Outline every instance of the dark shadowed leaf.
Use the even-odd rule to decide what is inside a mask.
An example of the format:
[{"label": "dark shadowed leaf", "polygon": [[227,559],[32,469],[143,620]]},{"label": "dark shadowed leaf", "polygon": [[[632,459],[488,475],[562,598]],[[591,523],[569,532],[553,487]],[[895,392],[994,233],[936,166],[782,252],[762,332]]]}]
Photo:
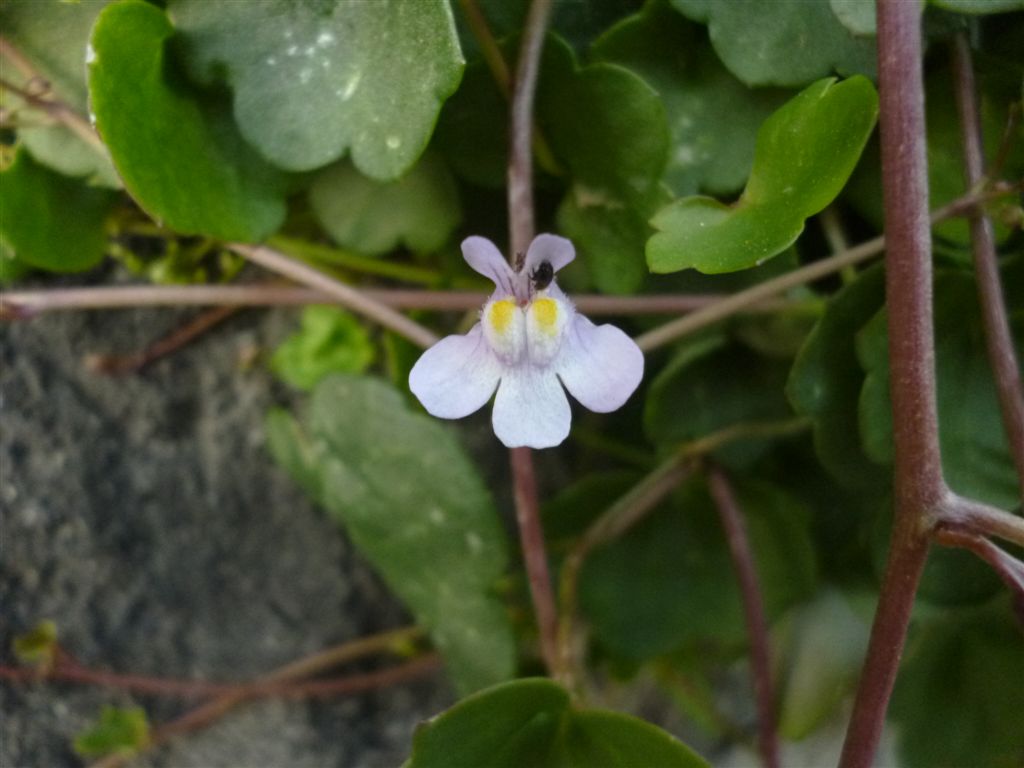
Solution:
[{"label": "dark shadowed leaf", "polygon": [[[704,485],[697,480],[687,484],[677,499],[662,506],[616,542],[592,553],[581,570],[580,606],[601,646],[624,661],[638,662],[697,644],[727,656],[745,647],[746,636],[735,575],[718,516]],[[746,521],[769,617],[774,617],[814,592],[816,580],[815,558],[809,534],[807,509],[779,488],[764,483],[736,482],[737,495]]]},{"label": "dark shadowed leaf", "polygon": [[[896,685],[890,711],[891,720],[895,723],[901,763],[909,768],[928,768],[939,765],[960,766],[970,765],[1015,768],[1024,762],[1024,735],[1019,716],[1024,710],[1024,656],[1019,625],[1015,626],[1001,600],[996,607],[975,611],[963,611],[932,623],[910,645]],[[955,727],[935,727],[941,723],[955,724]]]},{"label": "dark shadowed leaf", "polygon": [[414,737],[412,755],[403,768],[524,768],[634,768],[641,766],[664,768],[699,768],[708,766],[703,759],[668,733],[638,718],[616,712],[581,708],[575,705],[562,687],[548,679],[528,678],[503,684],[468,697],[418,729]]},{"label": "dark shadowed leaf", "polygon": [[[730,344],[720,335],[684,348],[666,365],[652,382],[645,405],[644,420],[646,434],[655,443],[672,446],[692,441],[727,427],[781,420],[792,416],[784,392],[787,368],[784,362],[761,356],[737,344]],[[769,447],[770,441],[760,438],[740,441],[714,452],[718,459],[734,465],[746,465]]]},{"label": "dark shadowed leaf", "polygon": [[[1016,475],[1010,455],[994,383],[987,357],[976,287],[970,275],[961,272],[943,271],[936,276],[934,293],[939,426],[944,475],[951,488],[961,494],[1009,509],[1019,504]],[[874,460],[887,463],[892,460],[892,427],[889,396],[886,314],[884,308],[860,332],[857,343],[858,355],[866,375],[860,397],[860,429],[866,452]],[[1008,296],[1011,311],[1015,313],[1014,336],[1017,340],[1018,361],[1022,359],[1024,332],[1023,297],[1020,291],[1009,291]],[[1018,284],[1021,273],[1019,265],[1004,275],[1007,286]]]},{"label": "dark shadowed leaf", "polygon": [[61,175],[37,163],[25,150],[20,150],[10,167],[0,175],[0,236],[8,261],[12,256],[18,263],[58,272],[74,272],[92,268],[103,258],[106,243],[105,220],[119,197],[110,190],[87,186],[84,182]]},{"label": "dark shadowed leaf", "polygon": [[866,456],[858,438],[858,399],[863,377],[855,346],[856,333],[872,318],[884,302],[884,272],[879,266],[861,273],[856,280],[831,298],[822,316],[806,340],[792,367],[786,387],[786,392],[795,410],[813,421],[815,447],[821,463],[837,480],[850,487],[871,488],[886,484],[888,472]]}]

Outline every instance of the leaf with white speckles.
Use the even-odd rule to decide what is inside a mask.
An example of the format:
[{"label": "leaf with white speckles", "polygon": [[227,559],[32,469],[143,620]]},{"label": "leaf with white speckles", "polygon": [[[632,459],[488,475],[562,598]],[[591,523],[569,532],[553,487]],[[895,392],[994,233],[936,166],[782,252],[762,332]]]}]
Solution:
[{"label": "leaf with white speckles", "polygon": [[368,377],[340,375],[323,380],[316,388],[302,423],[281,410],[271,412],[267,423],[269,447],[278,462],[344,526],[352,540],[425,627],[444,656],[456,685],[466,693],[506,679],[514,673],[515,647],[507,615],[491,591],[507,565],[506,540],[491,498],[478,473],[446,425],[409,410],[399,393],[387,383]]},{"label": "leaf with white speckles", "polygon": [[184,64],[193,77],[208,85],[222,78],[234,89],[234,115],[243,135],[273,163],[290,170],[306,170],[322,166],[350,151],[354,163],[364,174],[384,181],[398,177],[418,159],[432,132],[441,104],[458,86],[464,64],[448,0],[354,2],[350,0],[264,0],[255,14],[247,3],[204,0],[174,0],[168,9],[179,33]]},{"label": "leaf with white speckles", "polygon": [[224,107],[183,83],[168,58],[174,31],[164,12],[152,4],[135,0],[109,4],[99,16],[91,34],[92,57],[88,65],[90,98],[97,128],[129,193],[152,218],[182,234],[199,234],[227,240],[258,241],[276,230],[285,217],[285,175],[270,165],[240,138],[228,112]]}]

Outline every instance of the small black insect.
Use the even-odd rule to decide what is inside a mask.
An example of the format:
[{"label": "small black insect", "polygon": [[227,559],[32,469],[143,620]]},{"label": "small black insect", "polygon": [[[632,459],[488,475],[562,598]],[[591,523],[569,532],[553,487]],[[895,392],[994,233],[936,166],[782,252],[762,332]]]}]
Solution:
[{"label": "small black insect", "polygon": [[549,261],[544,261],[531,271],[530,278],[535,291],[540,291],[546,289],[552,282],[554,275],[554,271],[552,266]]}]

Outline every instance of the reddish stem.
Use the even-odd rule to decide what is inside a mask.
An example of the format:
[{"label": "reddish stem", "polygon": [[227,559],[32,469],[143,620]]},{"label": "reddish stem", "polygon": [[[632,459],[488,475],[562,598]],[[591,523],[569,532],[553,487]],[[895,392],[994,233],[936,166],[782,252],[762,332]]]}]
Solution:
[{"label": "reddish stem", "polygon": [[91,355],[86,358],[88,367],[97,372],[114,375],[136,373],[151,363],[180,349],[237,313],[240,308],[236,306],[219,306],[202,313],[155,343],[139,352],[127,355]]},{"label": "reddish stem", "polygon": [[935,540],[945,546],[962,548],[972,552],[986,562],[997,574],[1011,591],[1016,605],[1024,605],[1024,563],[1003,550],[985,537],[977,534],[950,529],[940,529],[935,533]]},{"label": "reddish stem", "polygon": [[[510,238],[510,259],[515,263],[517,253],[524,253],[534,234],[532,155],[531,151],[534,96],[544,35],[551,9],[551,0],[532,0],[522,41],[513,89],[510,132],[511,136],[508,172],[508,203]],[[539,511],[539,505],[531,449],[523,447],[510,450],[516,510],[523,556],[539,631],[542,654],[550,674],[557,676],[560,667],[557,649],[558,621]]]},{"label": "reddish stem", "polygon": [[[1021,499],[1024,500],[1024,391],[1015,352],[1000,278],[992,223],[982,207],[972,209],[969,218],[974,262],[988,355],[995,379],[1004,426],[1017,470]],[[953,49],[956,101],[960,120],[965,181],[968,189],[972,189],[984,180],[983,146],[971,52],[966,36],[962,33],[955,38]]]},{"label": "reddish stem", "polygon": [[516,514],[525,567],[537,622],[543,658],[549,671],[554,675],[560,667],[557,642],[558,632],[558,621],[548,564],[545,541],[540,519],[538,496],[531,450],[527,448],[514,448],[509,450],[513,477]]},{"label": "reddish stem", "polygon": [[[314,289],[284,285],[259,284],[170,286],[140,285],[83,287],[0,292],[0,320],[28,319],[45,312],[68,310],[109,309],[147,306],[220,305],[237,307],[252,306],[300,306],[337,303],[330,295]],[[645,314],[677,314],[707,307],[729,298],[727,294],[648,294],[636,296],[620,296],[593,294],[574,294],[572,303],[586,315]],[[484,292],[364,288],[362,294],[372,300],[396,309],[422,309],[464,311],[477,309],[486,302],[488,295]],[[766,313],[800,307],[802,303],[781,298],[770,298],[738,309],[750,313]]]},{"label": "reddish stem", "polygon": [[886,260],[886,293],[894,448],[894,522],[889,555],[865,661],[840,762],[841,768],[869,768],[880,738],[905,639],[914,597],[928,552],[928,520],[946,495],[939,452],[934,361],[932,305],[932,272],[929,222],[921,37],[921,5],[903,0],[879,0],[877,8],[880,88],[880,120],[887,251]]},{"label": "reddish stem", "polygon": [[752,675],[758,714],[758,743],[765,768],[778,768],[780,761],[770,655],[769,632],[753,554],[747,534],[743,517],[728,479],[723,471],[716,466],[711,466],[708,473],[709,489],[718,510],[737,577],[750,644]]}]

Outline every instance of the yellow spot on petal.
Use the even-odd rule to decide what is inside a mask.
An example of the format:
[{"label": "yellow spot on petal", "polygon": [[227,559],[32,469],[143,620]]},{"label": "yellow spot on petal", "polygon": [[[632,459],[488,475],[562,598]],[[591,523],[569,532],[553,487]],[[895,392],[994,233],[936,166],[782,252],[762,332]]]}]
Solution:
[{"label": "yellow spot on petal", "polygon": [[555,332],[558,318],[558,304],[554,299],[548,298],[541,298],[533,301],[531,307],[532,312],[540,329],[550,334]]},{"label": "yellow spot on petal", "polygon": [[502,299],[494,302],[491,306],[488,319],[491,325],[497,334],[501,335],[505,333],[511,324],[516,307],[515,302],[510,299]]}]

